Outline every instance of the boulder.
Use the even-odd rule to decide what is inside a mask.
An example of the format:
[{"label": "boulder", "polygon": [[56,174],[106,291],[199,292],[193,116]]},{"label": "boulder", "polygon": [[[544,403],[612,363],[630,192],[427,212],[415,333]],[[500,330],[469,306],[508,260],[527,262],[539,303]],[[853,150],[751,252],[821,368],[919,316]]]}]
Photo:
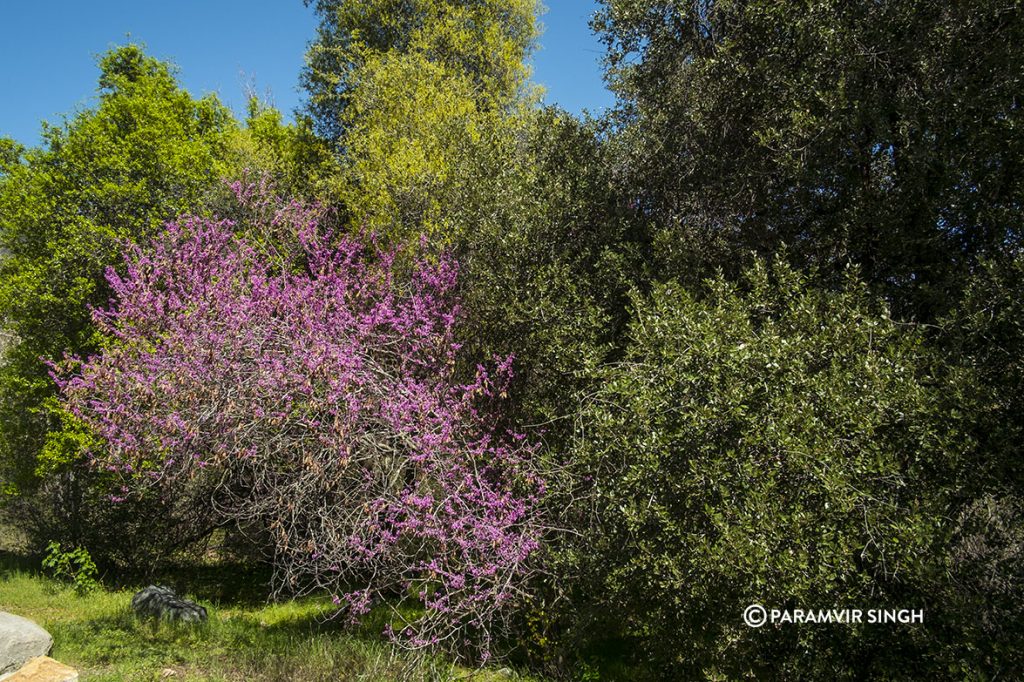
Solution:
[{"label": "boulder", "polygon": [[10,613],[0,611],[0,675],[19,669],[30,659],[48,654],[53,644],[53,640],[49,633],[32,621]]},{"label": "boulder", "polygon": [[0,676],[0,682],[76,682],[79,678],[78,672],[74,669],[46,656],[40,656],[30,660],[16,672]]},{"label": "boulder", "polygon": [[134,595],[131,602],[131,606],[138,616],[194,623],[200,623],[207,621],[207,612],[205,608],[195,603],[180,597],[167,587],[150,585]]}]

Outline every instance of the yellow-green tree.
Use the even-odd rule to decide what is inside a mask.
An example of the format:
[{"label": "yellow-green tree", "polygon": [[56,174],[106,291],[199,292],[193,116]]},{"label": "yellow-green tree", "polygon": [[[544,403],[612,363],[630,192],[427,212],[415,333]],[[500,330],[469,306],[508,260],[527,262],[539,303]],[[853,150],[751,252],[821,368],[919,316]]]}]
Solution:
[{"label": "yellow-green tree", "polygon": [[322,18],[318,38],[309,51],[305,82],[309,95],[309,111],[319,133],[335,144],[343,167],[330,190],[347,206],[355,227],[365,227],[402,241],[418,233],[454,238],[466,212],[492,201],[475,189],[482,171],[491,172],[495,166],[510,166],[518,118],[530,100],[528,57],[537,36],[536,0],[480,0],[457,2],[367,0],[360,2],[317,2],[314,6]]},{"label": "yellow-green tree", "polygon": [[195,210],[219,179],[230,172],[229,150],[239,130],[229,110],[211,96],[197,100],[179,87],[172,67],[149,56],[136,44],[112,49],[100,59],[99,104],[95,109],[82,110],[60,127],[43,126],[44,147],[10,155],[0,176],[0,323],[11,338],[0,365],[0,478],[6,491],[30,489],[38,482],[33,471],[47,432],[56,425],[42,406],[56,389],[41,358],[57,359],[65,352],[92,353],[98,342],[89,306],[103,306],[111,295],[104,279],[105,268],[119,263],[122,242],[143,240],[176,214]]},{"label": "yellow-green tree", "polygon": [[[314,199],[323,195],[326,183],[337,173],[337,162],[328,145],[314,133],[311,119],[300,115],[294,123],[287,123],[281,111],[255,97],[250,97],[245,126],[237,129],[230,139],[228,159],[234,174],[269,180],[277,191],[283,195],[299,198]],[[221,213],[238,208],[231,192],[225,187],[225,201],[218,201],[212,208]]]},{"label": "yellow-green tree", "polygon": [[350,120],[344,115],[349,103],[361,95],[356,92],[363,67],[379,56],[417,53],[426,61],[467,78],[472,84],[475,98],[492,106],[501,106],[519,91],[528,76],[526,59],[536,39],[538,0],[459,0],[452,2],[433,0],[306,0],[321,18],[317,38],[309,50],[303,80],[309,95],[309,111],[321,136],[340,142]]}]

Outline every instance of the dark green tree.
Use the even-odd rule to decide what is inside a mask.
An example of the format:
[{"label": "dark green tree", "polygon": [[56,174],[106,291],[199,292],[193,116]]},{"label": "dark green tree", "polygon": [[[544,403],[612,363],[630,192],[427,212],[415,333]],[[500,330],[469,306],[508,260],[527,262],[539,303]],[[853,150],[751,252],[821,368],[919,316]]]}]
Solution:
[{"label": "dark green tree", "polygon": [[517,416],[525,423],[544,424],[545,438],[555,453],[572,425],[575,392],[590,382],[590,370],[619,353],[629,317],[629,291],[646,288],[650,274],[647,265],[649,249],[635,211],[625,196],[615,192],[613,178],[618,149],[601,121],[579,119],[553,107],[530,113],[509,133],[504,154],[480,158],[472,175],[474,192],[487,201],[462,204],[455,213],[466,226],[459,243],[465,266],[465,301],[467,313],[467,341],[482,355],[515,353],[516,378],[511,400],[518,405]]},{"label": "dark green tree", "polygon": [[720,265],[735,275],[751,250],[769,254],[784,241],[797,261],[841,270],[849,260],[859,264],[866,280],[892,298],[895,314],[931,321],[954,304],[977,257],[996,254],[1019,240],[1024,208],[1024,124],[1021,95],[1024,70],[1024,11],[1017,1],[981,0],[977,2],[834,0],[606,0],[594,23],[608,45],[608,79],[621,100],[620,112],[629,142],[629,183],[645,210],[656,219],[659,262],[669,275],[695,281]]}]

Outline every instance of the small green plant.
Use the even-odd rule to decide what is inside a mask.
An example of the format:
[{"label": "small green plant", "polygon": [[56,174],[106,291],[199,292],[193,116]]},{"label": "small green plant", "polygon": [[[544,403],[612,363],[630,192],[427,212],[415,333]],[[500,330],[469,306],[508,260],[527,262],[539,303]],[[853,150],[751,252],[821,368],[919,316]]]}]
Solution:
[{"label": "small green plant", "polygon": [[42,562],[43,568],[49,571],[54,579],[65,582],[70,583],[79,595],[84,595],[96,589],[99,585],[96,578],[98,570],[88,551],[82,547],[78,547],[70,551],[61,550],[61,544],[52,540],[47,547],[47,555]]},{"label": "small green plant", "polygon": [[581,662],[578,669],[579,678],[580,682],[599,682],[600,678],[601,678],[600,671],[597,667],[587,662]]}]

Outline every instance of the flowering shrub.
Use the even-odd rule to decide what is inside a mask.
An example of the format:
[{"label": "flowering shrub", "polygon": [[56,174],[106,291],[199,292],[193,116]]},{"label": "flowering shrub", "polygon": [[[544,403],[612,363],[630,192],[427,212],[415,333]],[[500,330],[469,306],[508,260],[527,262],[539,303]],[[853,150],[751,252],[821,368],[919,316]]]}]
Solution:
[{"label": "flowering shrub", "polygon": [[199,489],[195,503],[209,505],[217,520],[261,529],[269,540],[277,590],[295,594],[327,588],[351,617],[358,618],[379,598],[418,600],[423,608],[394,627],[392,635],[411,646],[438,645],[485,659],[527,579],[538,538],[534,508],[544,484],[532,468],[533,450],[521,435],[503,431],[496,406],[512,373],[511,358],[498,358],[490,370],[480,364],[470,381],[457,381],[455,327],[460,311],[453,294],[458,267],[448,256],[398,267],[395,253],[329,231],[316,208],[269,201],[263,189],[239,184],[234,188],[241,202],[259,206],[260,225],[247,226],[247,235],[290,234],[298,247],[284,257],[271,240],[240,236],[232,222],[189,217],[169,224],[149,249],[129,248],[124,273],[107,272],[117,302],[94,314],[97,323],[113,340],[101,354],[85,359],[70,358],[55,370],[66,410],[100,437],[91,461],[115,480],[112,504],[137,495],[171,496]]}]

